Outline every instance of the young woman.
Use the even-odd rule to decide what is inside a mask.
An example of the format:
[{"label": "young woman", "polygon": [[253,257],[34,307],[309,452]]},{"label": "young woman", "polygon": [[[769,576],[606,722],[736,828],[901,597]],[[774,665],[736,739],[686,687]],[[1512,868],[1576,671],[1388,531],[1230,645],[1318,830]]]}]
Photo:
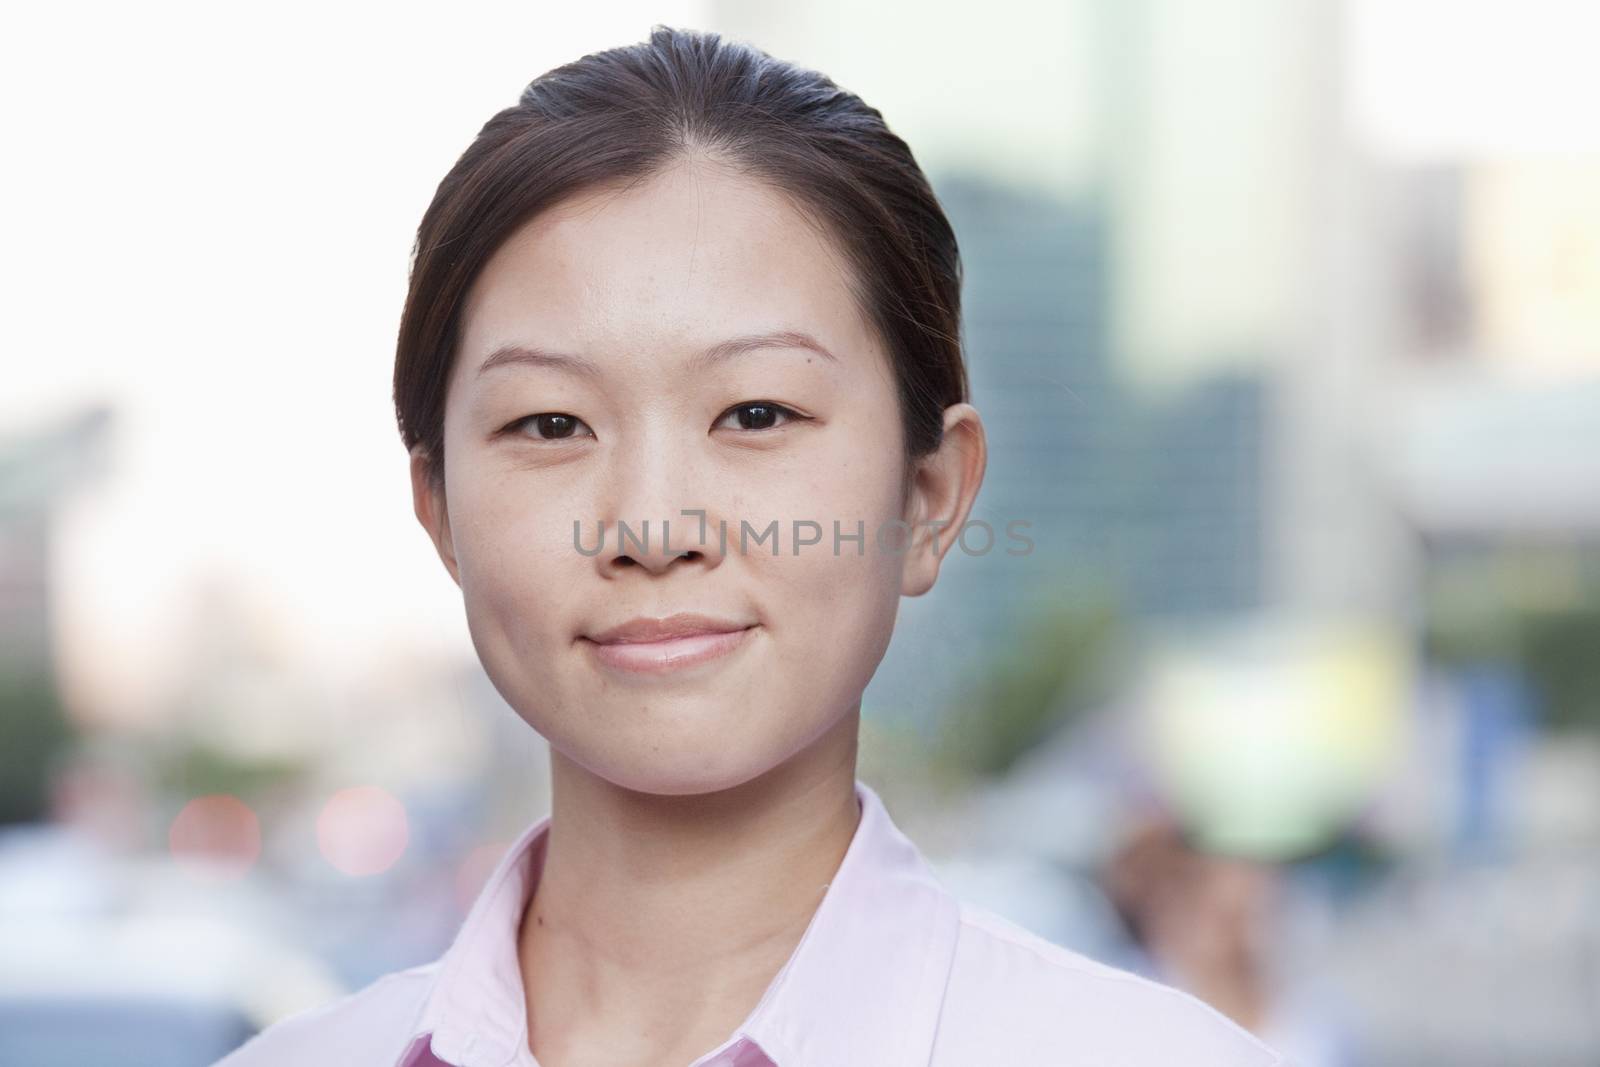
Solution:
[{"label": "young woman", "polygon": [[966,395],[957,240],[911,151],[874,110],[824,77],[714,35],[655,28],[646,43],[590,55],[533,80],[517,105],[494,115],[442,182],[420,225],[395,366],[396,413],[410,454],[416,513],[461,591],[473,644],[499,693],[551,746],[553,807],[504,857],[441,960],[387,976],[338,1003],[275,1025],[222,1062],[229,1067],[930,1067],[1007,1067],[1024,1064],[1260,1067],[1285,1061],[1197,998],[1095,962],[951,896],[855,769],[861,697],[889,643],[901,597],[927,593],[976,498],[986,465],[985,431]]}]

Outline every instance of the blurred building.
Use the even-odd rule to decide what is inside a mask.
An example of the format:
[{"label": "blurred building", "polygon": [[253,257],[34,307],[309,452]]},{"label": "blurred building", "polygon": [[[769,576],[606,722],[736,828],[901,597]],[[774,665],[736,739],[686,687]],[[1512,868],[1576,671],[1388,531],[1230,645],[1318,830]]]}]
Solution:
[{"label": "blurred building", "polygon": [[0,443],[0,654],[14,662],[52,664],[54,653],[52,589],[52,526],[56,507],[64,497],[103,476],[107,468],[110,409],[95,407],[66,415],[48,424],[11,432]]},{"label": "blurred building", "polygon": [[110,409],[96,406],[0,439],[0,823],[41,818],[48,814],[50,777],[71,736],[57,674],[53,548],[57,510],[67,496],[105,473]]}]

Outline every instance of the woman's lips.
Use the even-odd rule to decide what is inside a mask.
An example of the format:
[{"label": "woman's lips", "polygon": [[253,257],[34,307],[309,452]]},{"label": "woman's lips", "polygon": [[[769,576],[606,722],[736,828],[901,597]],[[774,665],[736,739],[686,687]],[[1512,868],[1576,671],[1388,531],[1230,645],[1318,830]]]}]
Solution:
[{"label": "woman's lips", "polygon": [[658,641],[599,643],[585,638],[584,642],[604,665],[617,670],[633,673],[657,674],[671,672],[717,659],[730,653],[745,644],[754,626],[735,631],[702,633]]}]

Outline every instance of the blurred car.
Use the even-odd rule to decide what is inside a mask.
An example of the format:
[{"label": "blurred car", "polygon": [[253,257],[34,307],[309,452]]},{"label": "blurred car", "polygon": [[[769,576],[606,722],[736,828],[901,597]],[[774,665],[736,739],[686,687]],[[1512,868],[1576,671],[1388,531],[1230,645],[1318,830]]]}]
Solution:
[{"label": "blurred car", "polygon": [[207,1067],[252,1036],[259,1028],[234,1005],[173,997],[98,997],[80,994],[57,996],[8,996],[0,1000],[0,1063],[45,1067]]},{"label": "blurred car", "polygon": [[42,1067],[206,1067],[269,1024],[298,1009],[335,998],[345,990],[317,960],[261,933],[274,926],[271,903],[241,887],[208,894],[164,859],[121,860],[101,854],[88,842],[60,828],[31,826],[0,830],[0,1064]]}]

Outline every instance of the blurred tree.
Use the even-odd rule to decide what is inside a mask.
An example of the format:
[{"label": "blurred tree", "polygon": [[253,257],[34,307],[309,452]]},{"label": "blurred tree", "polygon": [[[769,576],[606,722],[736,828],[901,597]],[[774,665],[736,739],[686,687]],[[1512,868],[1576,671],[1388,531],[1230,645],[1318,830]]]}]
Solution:
[{"label": "blurred tree", "polygon": [[1591,552],[1490,549],[1435,561],[1429,576],[1423,640],[1428,659],[1451,667],[1495,662],[1518,669],[1537,691],[1539,723],[1550,730],[1600,730],[1600,558]]},{"label": "blurred tree", "polygon": [[1525,668],[1539,691],[1543,722],[1552,729],[1600,731],[1600,605],[1564,612],[1530,613],[1521,619],[1521,644]]},{"label": "blurred tree", "polygon": [[50,814],[50,793],[53,776],[74,741],[74,732],[66,717],[52,675],[44,669],[8,664],[0,667],[0,824],[43,820]]},{"label": "blurred tree", "polygon": [[1007,641],[980,666],[977,680],[966,694],[948,709],[938,725],[934,747],[935,772],[945,782],[1003,775],[1024,754],[1080,712],[1103,698],[1112,673],[1108,662],[1119,647],[1123,621],[1120,598],[1102,587],[1063,582],[1021,613]]},{"label": "blurred tree", "polygon": [[219,747],[179,734],[171,734],[160,739],[153,757],[155,785],[166,795],[185,799],[208,794],[232,794],[248,801],[302,782],[307,770],[299,760],[281,757],[250,757],[235,755]]}]

